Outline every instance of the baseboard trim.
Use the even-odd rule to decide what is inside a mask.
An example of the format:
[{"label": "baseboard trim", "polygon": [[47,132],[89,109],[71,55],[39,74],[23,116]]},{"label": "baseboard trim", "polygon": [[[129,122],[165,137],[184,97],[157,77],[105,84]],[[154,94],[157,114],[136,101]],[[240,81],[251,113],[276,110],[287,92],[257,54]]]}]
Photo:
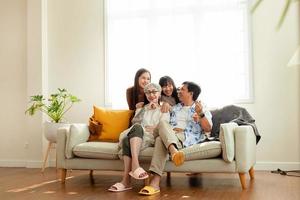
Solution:
[{"label": "baseboard trim", "polygon": [[22,160],[0,160],[0,167],[25,167],[26,165],[26,161]]},{"label": "baseboard trim", "polygon": [[282,170],[300,170],[300,162],[256,162],[256,164],[254,168],[259,171],[259,170],[263,171],[276,170],[279,168]]},{"label": "baseboard trim", "polygon": [[[43,163],[42,161],[34,161],[16,160],[0,160],[0,167],[18,167],[35,168],[41,168]],[[56,165],[56,161],[54,160],[52,160],[47,163],[46,167],[55,167]]]}]

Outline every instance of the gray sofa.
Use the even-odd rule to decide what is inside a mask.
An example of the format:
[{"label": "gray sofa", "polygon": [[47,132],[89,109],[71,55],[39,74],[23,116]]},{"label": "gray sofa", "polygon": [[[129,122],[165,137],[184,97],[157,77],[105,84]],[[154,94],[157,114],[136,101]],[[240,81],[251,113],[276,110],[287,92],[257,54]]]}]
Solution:
[{"label": "gray sofa", "polygon": [[[233,123],[225,123],[220,126],[220,133],[222,136],[220,142],[216,141],[198,144],[184,150],[186,154],[186,162],[177,168],[171,161],[167,161],[165,168],[165,172],[170,176],[170,172],[219,172],[238,173],[243,190],[246,188],[246,174],[249,172],[251,180],[254,178],[254,167],[256,160],[256,150],[255,135],[251,126],[238,126]],[[68,128],[61,128],[58,130],[57,145],[57,167],[62,170],[61,177],[62,183],[65,183],[67,170],[90,170],[91,174],[95,170],[108,170],[123,171],[123,162],[120,158],[121,153],[118,143],[98,142],[87,142],[89,135],[88,125],[84,124],[73,124]],[[153,151],[153,147],[149,147],[140,152],[140,156],[141,166],[148,170]]]}]

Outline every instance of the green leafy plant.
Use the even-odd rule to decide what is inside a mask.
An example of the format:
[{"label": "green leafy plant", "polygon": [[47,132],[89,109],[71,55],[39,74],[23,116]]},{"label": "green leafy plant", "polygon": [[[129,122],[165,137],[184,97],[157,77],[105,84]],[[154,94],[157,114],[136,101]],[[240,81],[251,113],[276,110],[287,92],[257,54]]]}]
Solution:
[{"label": "green leafy plant", "polygon": [[[276,27],[277,29],[278,30],[279,30],[283,23],[287,13],[291,5],[291,3],[295,2],[299,2],[300,0],[285,0],[285,4],[284,6],[278,22]],[[255,11],[263,1],[264,0],[257,0],[254,4],[251,9],[251,12],[254,13]]]},{"label": "green leafy plant", "polygon": [[25,111],[25,114],[33,115],[38,111],[42,111],[40,112],[44,113],[49,116],[52,121],[56,123],[62,122],[65,113],[72,107],[74,103],[76,103],[82,101],[75,96],[67,92],[67,90],[58,88],[58,93],[52,94],[51,94],[49,99],[48,100],[48,104],[45,103],[45,99],[43,95],[37,95],[31,96],[30,104],[29,108]]}]

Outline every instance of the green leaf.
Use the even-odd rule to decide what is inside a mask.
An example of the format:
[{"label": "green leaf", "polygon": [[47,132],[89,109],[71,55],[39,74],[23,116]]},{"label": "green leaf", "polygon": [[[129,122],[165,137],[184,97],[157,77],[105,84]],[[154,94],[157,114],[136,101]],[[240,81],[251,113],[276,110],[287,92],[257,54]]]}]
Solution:
[{"label": "green leaf", "polygon": [[[291,3],[299,2],[300,0],[286,0],[285,4],[282,11],[278,22],[276,28],[278,30],[280,29],[286,17],[288,11],[290,7]],[[262,2],[264,0],[257,0],[251,8],[251,13],[254,13],[255,11]]]},{"label": "green leaf", "polygon": [[276,27],[277,30],[279,30],[283,23],[287,13],[290,7],[291,1],[292,0],[286,0],[286,2],[282,12],[278,23]]},{"label": "green leaf", "polygon": [[58,92],[53,94],[50,94],[49,98],[47,99],[47,103],[48,104],[44,103],[45,99],[42,95],[35,95],[30,97],[30,104],[28,108],[26,109],[25,114],[33,115],[38,111],[39,111],[46,114],[52,121],[57,123],[61,121],[63,118],[65,113],[72,107],[73,103],[79,102],[80,100],[75,96],[71,94],[67,93],[67,90],[58,88]]},{"label": "green leaf", "polygon": [[72,103],[78,102],[82,101],[75,96],[72,95],[71,94],[70,99]]},{"label": "green leaf", "polygon": [[264,0],[257,0],[251,8],[251,13],[254,13],[255,11],[262,2]]}]

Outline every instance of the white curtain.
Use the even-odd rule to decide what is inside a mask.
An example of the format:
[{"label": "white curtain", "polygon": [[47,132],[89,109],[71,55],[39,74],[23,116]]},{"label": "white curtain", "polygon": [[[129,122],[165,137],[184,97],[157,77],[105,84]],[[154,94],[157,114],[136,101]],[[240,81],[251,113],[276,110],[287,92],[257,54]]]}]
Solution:
[{"label": "white curtain", "polygon": [[127,108],[125,92],[126,88],[133,85],[135,72],[142,67],[149,69],[152,75],[152,82],[157,82],[161,76],[170,75],[179,87],[183,81],[194,81],[201,86],[202,92],[199,98],[210,107],[251,100],[251,81],[249,37],[248,6],[247,0],[106,0],[106,104],[115,108]]}]

